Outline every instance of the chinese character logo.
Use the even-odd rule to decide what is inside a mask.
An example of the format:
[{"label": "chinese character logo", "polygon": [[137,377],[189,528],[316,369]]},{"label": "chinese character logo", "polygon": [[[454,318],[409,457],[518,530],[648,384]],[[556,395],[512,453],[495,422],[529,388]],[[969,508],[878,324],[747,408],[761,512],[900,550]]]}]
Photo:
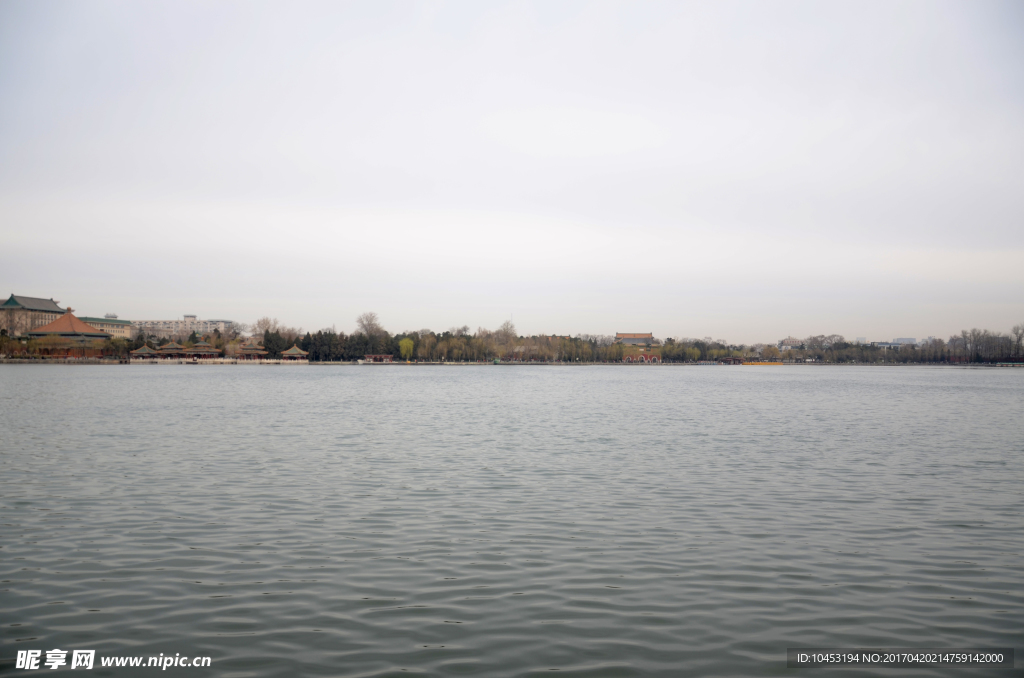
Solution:
[{"label": "chinese character logo", "polygon": [[[15,669],[39,670],[42,656],[42,650],[22,650],[17,653]],[[95,650],[73,650],[71,668],[93,669]],[[43,664],[49,669],[54,670],[67,664],[67,650],[53,649],[46,652],[46,658]]]},{"label": "chinese character logo", "polygon": [[18,652],[16,660],[16,668],[21,669],[38,669],[41,654],[41,650],[22,650]]}]

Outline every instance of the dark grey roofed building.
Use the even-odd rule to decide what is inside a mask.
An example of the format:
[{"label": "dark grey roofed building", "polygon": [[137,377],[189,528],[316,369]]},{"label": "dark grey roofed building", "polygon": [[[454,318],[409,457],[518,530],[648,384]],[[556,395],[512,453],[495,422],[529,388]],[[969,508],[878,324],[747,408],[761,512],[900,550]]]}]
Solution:
[{"label": "dark grey roofed building", "polygon": [[65,312],[52,298],[48,299],[38,298],[11,294],[10,298],[0,305],[2,309],[13,308],[18,308],[30,311],[35,311],[51,313],[61,315]]},{"label": "dark grey roofed building", "polygon": [[54,321],[64,315],[65,309],[61,308],[53,299],[45,299],[12,294],[9,298],[0,305],[0,329],[9,335],[16,336],[24,334],[36,328]]}]

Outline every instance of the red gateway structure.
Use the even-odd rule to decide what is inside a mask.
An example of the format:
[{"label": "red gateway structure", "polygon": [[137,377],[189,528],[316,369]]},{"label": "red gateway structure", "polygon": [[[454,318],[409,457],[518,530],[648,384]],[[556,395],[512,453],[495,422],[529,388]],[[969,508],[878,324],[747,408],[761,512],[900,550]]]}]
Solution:
[{"label": "red gateway structure", "polygon": [[614,343],[625,346],[628,351],[622,354],[622,363],[661,363],[660,348],[660,342],[654,338],[653,333],[616,333]]},{"label": "red gateway structure", "polygon": [[632,355],[627,355],[623,356],[622,361],[626,363],[661,363],[661,355],[650,353],[639,353]]}]

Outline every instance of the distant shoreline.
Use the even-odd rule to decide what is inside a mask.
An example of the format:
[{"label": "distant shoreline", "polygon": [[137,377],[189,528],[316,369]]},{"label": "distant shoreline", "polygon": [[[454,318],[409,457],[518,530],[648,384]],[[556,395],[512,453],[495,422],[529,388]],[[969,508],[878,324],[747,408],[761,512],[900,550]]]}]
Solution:
[{"label": "distant shoreline", "polygon": [[289,367],[341,366],[354,367],[498,367],[593,367],[597,366],[624,367],[811,367],[827,366],[848,367],[934,367],[969,368],[1024,367],[1024,363],[883,363],[853,363],[805,362],[762,364],[757,363],[737,364],[702,362],[630,363],[620,362],[508,362],[494,363],[490,361],[474,362],[423,362],[361,363],[354,361],[251,361],[226,359],[214,362],[162,361],[125,361],[88,359],[0,359],[0,365],[68,365],[91,366],[185,366],[206,367],[230,365],[238,366]]}]

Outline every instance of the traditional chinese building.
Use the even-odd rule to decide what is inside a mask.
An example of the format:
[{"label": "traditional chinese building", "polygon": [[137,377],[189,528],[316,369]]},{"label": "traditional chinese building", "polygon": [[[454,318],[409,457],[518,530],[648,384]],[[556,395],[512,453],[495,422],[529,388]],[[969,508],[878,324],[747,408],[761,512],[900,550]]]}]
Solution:
[{"label": "traditional chinese building", "polygon": [[75,317],[69,308],[66,312],[54,321],[38,327],[26,333],[29,338],[35,340],[35,350],[42,355],[74,357],[93,357],[101,355],[103,342],[111,337],[110,335],[95,328]]},{"label": "traditional chinese building", "polygon": [[294,346],[281,353],[281,359],[289,361],[303,361],[308,360],[308,352],[298,348],[295,344]]},{"label": "traditional chinese building", "polygon": [[652,333],[616,333],[614,343],[618,344],[633,345],[648,345],[646,344],[656,345],[660,343],[654,338]]},{"label": "traditional chinese building", "polygon": [[184,358],[186,355],[186,350],[184,346],[173,341],[157,348],[157,354],[162,358]]},{"label": "traditional chinese building", "polygon": [[190,348],[185,349],[186,355],[195,359],[219,357],[220,351],[206,341],[198,341]]},{"label": "traditional chinese building", "polygon": [[393,356],[389,354],[366,354],[364,357],[366,363],[393,363]]},{"label": "traditional chinese building", "polygon": [[26,334],[30,331],[59,319],[66,312],[52,299],[45,299],[11,294],[9,298],[0,305],[0,328],[5,329],[10,336],[18,336]]},{"label": "traditional chinese building", "polygon": [[154,359],[159,357],[159,352],[151,348],[147,345],[144,345],[138,349],[130,351],[130,359]]},{"label": "traditional chinese building", "polygon": [[54,321],[38,327],[28,332],[27,335],[31,337],[39,337],[55,335],[71,338],[109,339],[110,335],[84,322],[72,314],[70,308]]},{"label": "traditional chinese building", "polygon": [[241,360],[263,360],[268,353],[262,346],[256,343],[254,339],[251,339],[239,347],[235,357]]}]

